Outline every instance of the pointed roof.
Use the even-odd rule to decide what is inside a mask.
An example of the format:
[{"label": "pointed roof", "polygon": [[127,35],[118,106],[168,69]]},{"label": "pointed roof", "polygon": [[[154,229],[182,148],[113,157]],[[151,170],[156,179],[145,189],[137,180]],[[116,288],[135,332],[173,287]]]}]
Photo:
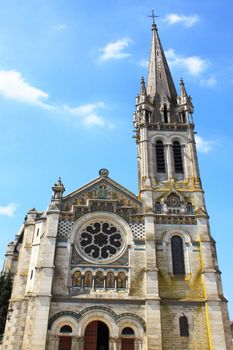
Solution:
[{"label": "pointed roof", "polygon": [[147,94],[151,96],[154,99],[158,94],[161,98],[166,97],[170,100],[175,101],[177,97],[177,93],[169,68],[164,52],[163,48],[160,41],[156,25],[153,20],[152,29],[152,39],[150,55],[148,72],[147,89]]}]

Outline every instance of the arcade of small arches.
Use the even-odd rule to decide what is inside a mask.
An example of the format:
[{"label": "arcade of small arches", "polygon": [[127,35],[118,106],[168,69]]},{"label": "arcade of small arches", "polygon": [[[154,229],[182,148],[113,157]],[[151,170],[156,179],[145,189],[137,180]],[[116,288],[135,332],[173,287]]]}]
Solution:
[{"label": "arcade of small arches", "polygon": [[76,270],[72,275],[72,287],[79,289],[90,289],[117,290],[115,291],[122,290],[127,290],[128,286],[128,277],[125,272],[121,271],[115,272],[117,271],[101,271],[101,270],[93,272],[94,271],[86,271]]},{"label": "arcade of small arches", "polygon": [[50,329],[49,329],[46,349],[51,350],[142,350],[145,336],[145,328],[144,321],[140,322],[140,317],[132,314],[123,314],[116,317],[115,313],[97,309],[84,312],[80,318],[74,317],[76,313],[68,312],[59,313],[57,319],[55,314],[55,316]]},{"label": "arcade of small arches", "polygon": [[[117,321],[112,318],[111,315],[98,311],[92,313],[88,313],[81,318],[80,322],[69,315],[64,315],[57,318],[54,322],[50,331],[49,330],[47,345],[46,349],[51,350],[143,350],[145,347],[145,329],[136,318],[130,316],[121,318]],[[188,317],[182,313],[178,318],[177,326],[181,338],[188,338],[190,334]]]}]

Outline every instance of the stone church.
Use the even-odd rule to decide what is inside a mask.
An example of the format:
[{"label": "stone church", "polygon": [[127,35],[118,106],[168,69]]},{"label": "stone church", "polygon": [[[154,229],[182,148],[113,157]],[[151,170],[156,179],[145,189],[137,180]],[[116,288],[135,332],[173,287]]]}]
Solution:
[{"label": "stone church", "polygon": [[229,350],[233,348],[226,300],[223,293],[214,240],[211,236],[199,170],[194,135],[193,106],[191,98],[187,93],[183,80],[180,81],[180,91],[178,96],[153,18],[151,47],[147,83],[142,77],[140,91],[136,98],[136,110],[133,118],[138,162],[138,195],[134,194],[112,179],[107,169],[101,169],[96,179],[66,195],[64,186],[60,178],[52,188],[52,199],[47,210],[41,212],[31,208],[15,240],[8,245],[3,271],[11,271],[13,278],[13,286],[2,348],[4,350],[169,350],[177,349],[216,350]]}]

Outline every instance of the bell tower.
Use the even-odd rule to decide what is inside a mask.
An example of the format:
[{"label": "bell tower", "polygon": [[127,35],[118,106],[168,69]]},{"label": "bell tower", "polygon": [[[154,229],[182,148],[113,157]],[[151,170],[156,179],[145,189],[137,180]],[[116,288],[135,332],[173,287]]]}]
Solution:
[{"label": "bell tower", "polygon": [[[157,30],[153,15],[151,48],[148,69],[147,83],[141,78],[140,91],[136,98],[136,111],[134,115],[135,138],[137,145],[139,198],[142,202],[144,217],[146,237],[145,241],[146,259],[146,285],[147,295],[158,301],[152,307],[152,300],[148,301],[148,328],[153,317],[149,310],[153,308],[161,319],[161,329],[156,329],[163,349],[171,349],[171,343],[175,348],[206,349],[232,349],[230,334],[230,326],[226,300],[223,295],[220,272],[218,266],[215,244],[210,232],[209,223],[200,176],[194,133],[193,106],[191,97],[187,93],[183,79],[180,80],[180,90],[178,96]],[[148,349],[158,349],[158,339],[153,345],[153,339],[148,339]],[[198,332],[199,324],[202,330]]]}]

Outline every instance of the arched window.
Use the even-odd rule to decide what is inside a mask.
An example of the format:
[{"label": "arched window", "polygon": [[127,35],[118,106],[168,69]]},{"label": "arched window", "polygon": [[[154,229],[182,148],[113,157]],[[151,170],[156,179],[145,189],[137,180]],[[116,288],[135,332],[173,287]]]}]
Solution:
[{"label": "arched window", "polygon": [[117,283],[117,288],[120,289],[125,289],[126,287],[126,281],[125,274],[123,272],[119,272],[118,274]]},{"label": "arched window", "polygon": [[183,174],[184,173],[183,168],[183,162],[182,155],[181,146],[179,141],[174,141],[173,144],[173,151],[174,159],[175,173],[179,174]]},{"label": "arched window", "polygon": [[183,241],[181,237],[176,235],[171,238],[172,260],[173,268],[173,274],[176,275],[185,275],[184,253],[183,248]]},{"label": "arched window", "polygon": [[92,286],[92,273],[90,271],[86,271],[88,272],[85,272],[84,279],[84,287],[91,288]]},{"label": "arched window", "polygon": [[161,173],[165,173],[165,161],[164,150],[164,146],[162,141],[158,140],[157,142],[156,140],[156,158],[157,168],[157,172]]},{"label": "arched window", "polygon": [[182,111],[180,114],[180,119],[181,123],[186,124],[186,116],[185,111]]},{"label": "arched window", "polygon": [[188,202],[190,203],[187,203],[187,213],[191,215],[193,214],[193,208],[192,203]]},{"label": "arched window", "polygon": [[160,214],[161,212],[161,206],[160,202],[157,201],[155,204],[155,212],[156,214]]},{"label": "arched window", "polygon": [[96,273],[95,280],[95,287],[98,288],[104,288],[104,277],[103,272],[99,271]]},{"label": "arched window", "polygon": [[61,333],[72,333],[72,329],[69,325],[65,325],[61,327],[60,332]]},{"label": "arched window", "polygon": [[189,326],[187,317],[184,315],[182,315],[179,319],[180,336],[187,337],[189,337]]},{"label": "arched window", "polygon": [[73,286],[76,287],[81,287],[81,282],[82,278],[81,273],[80,271],[76,271],[73,275]]},{"label": "arched window", "polygon": [[168,117],[167,106],[168,105],[164,104],[163,109],[164,123],[168,123]]},{"label": "arched window", "polygon": [[115,281],[114,277],[114,273],[113,272],[109,272],[107,273],[106,288],[109,289],[113,289],[114,287],[114,281]]},{"label": "arched window", "polygon": [[127,336],[133,336],[134,334],[134,330],[133,329],[129,327],[125,327],[122,331],[122,335]]}]

